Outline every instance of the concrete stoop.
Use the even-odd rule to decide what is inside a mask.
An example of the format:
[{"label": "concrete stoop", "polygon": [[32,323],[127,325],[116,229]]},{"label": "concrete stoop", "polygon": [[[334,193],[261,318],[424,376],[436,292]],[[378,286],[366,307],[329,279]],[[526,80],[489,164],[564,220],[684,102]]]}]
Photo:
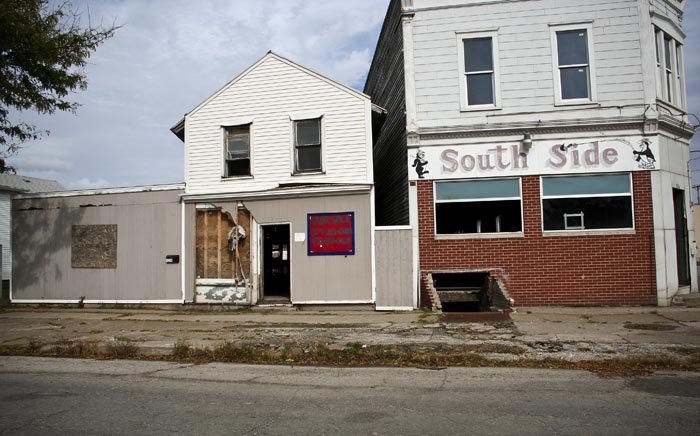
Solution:
[{"label": "concrete stoop", "polygon": [[700,293],[695,292],[690,294],[680,295],[673,297],[672,305],[677,306],[683,306],[691,308],[694,307],[700,307]]}]

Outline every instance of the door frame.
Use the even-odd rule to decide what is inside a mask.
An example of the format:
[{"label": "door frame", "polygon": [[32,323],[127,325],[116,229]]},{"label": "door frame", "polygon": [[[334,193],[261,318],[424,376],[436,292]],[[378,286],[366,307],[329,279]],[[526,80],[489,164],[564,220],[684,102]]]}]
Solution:
[{"label": "door frame", "polygon": [[281,222],[276,222],[256,223],[258,234],[257,265],[260,276],[258,291],[258,304],[264,304],[265,288],[264,280],[265,276],[264,255],[264,240],[265,232],[264,227],[271,226],[278,226],[287,225],[289,228],[289,246],[288,250],[289,262],[289,302],[292,303],[293,299],[293,275],[292,260],[293,252],[292,243],[293,239],[292,226],[292,221],[283,221]]},{"label": "door frame", "polygon": [[[686,203],[687,195],[687,191],[679,188],[672,188],[672,195],[674,215],[674,235],[676,243],[676,263],[677,285],[679,289],[692,286],[692,277],[691,270],[692,266],[690,256],[690,249],[689,245],[690,241],[688,227],[688,221],[689,210]],[[681,269],[684,269],[687,276],[687,283],[681,284]]]}]

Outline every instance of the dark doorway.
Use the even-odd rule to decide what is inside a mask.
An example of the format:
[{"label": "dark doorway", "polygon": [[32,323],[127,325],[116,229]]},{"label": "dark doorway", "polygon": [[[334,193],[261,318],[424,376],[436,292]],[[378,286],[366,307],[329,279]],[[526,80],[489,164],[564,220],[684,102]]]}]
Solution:
[{"label": "dark doorway", "polygon": [[675,222],[676,250],[677,258],[678,280],[679,286],[690,286],[690,271],[688,251],[688,238],[687,219],[685,203],[685,194],[684,190],[677,189],[673,189],[674,212]]},{"label": "dark doorway", "polygon": [[432,273],[433,286],[436,290],[442,306],[442,312],[474,312],[489,311],[489,297],[488,293],[489,273]]},{"label": "dark doorway", "polygon": [[263,302],[267,303],[286,302],[290,302],[290,227],[287,223],[282,225],[266,225],[262,227],[263,239]]}]

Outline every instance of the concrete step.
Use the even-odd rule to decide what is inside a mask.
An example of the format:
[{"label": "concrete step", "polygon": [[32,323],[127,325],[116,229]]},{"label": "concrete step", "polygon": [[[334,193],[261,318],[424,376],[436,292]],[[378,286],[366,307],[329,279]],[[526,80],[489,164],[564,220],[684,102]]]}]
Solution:
[{"label": "concrete step", "polygon": [[696,293],[687,294],[683,295],[678,295],[673,298],[673,305],[676,305],[688,307],[700,307],[700,293],[696,292]]},{"label": "concrete step", "polygon": [[438,290],[437,293],[439,297],[441,303],[466,302],[478,302],[480,298],[480,291],[466,290]]}]

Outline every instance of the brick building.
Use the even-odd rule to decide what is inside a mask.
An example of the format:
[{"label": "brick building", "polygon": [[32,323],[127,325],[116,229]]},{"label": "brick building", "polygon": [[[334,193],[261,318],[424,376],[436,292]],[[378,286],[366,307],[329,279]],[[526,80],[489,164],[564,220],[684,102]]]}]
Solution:
[{"label": "brick building", "polygon": [[392,0],[388,10],[364,91],[389,114],[374,146],[377,225],[410,225],[413,231],[416,276],[422,307],[444,307],[455,302],[477,301],[473,289],[488,289],[489,305],[499,296],[513,299],[517,305],[668,305],[674,295],[697,291],[694,233],[688,214],[690,202],[689,143],[694,131],[687,119],[683,62],[684,35],[681,25],[685,0],[511,0]]}]

